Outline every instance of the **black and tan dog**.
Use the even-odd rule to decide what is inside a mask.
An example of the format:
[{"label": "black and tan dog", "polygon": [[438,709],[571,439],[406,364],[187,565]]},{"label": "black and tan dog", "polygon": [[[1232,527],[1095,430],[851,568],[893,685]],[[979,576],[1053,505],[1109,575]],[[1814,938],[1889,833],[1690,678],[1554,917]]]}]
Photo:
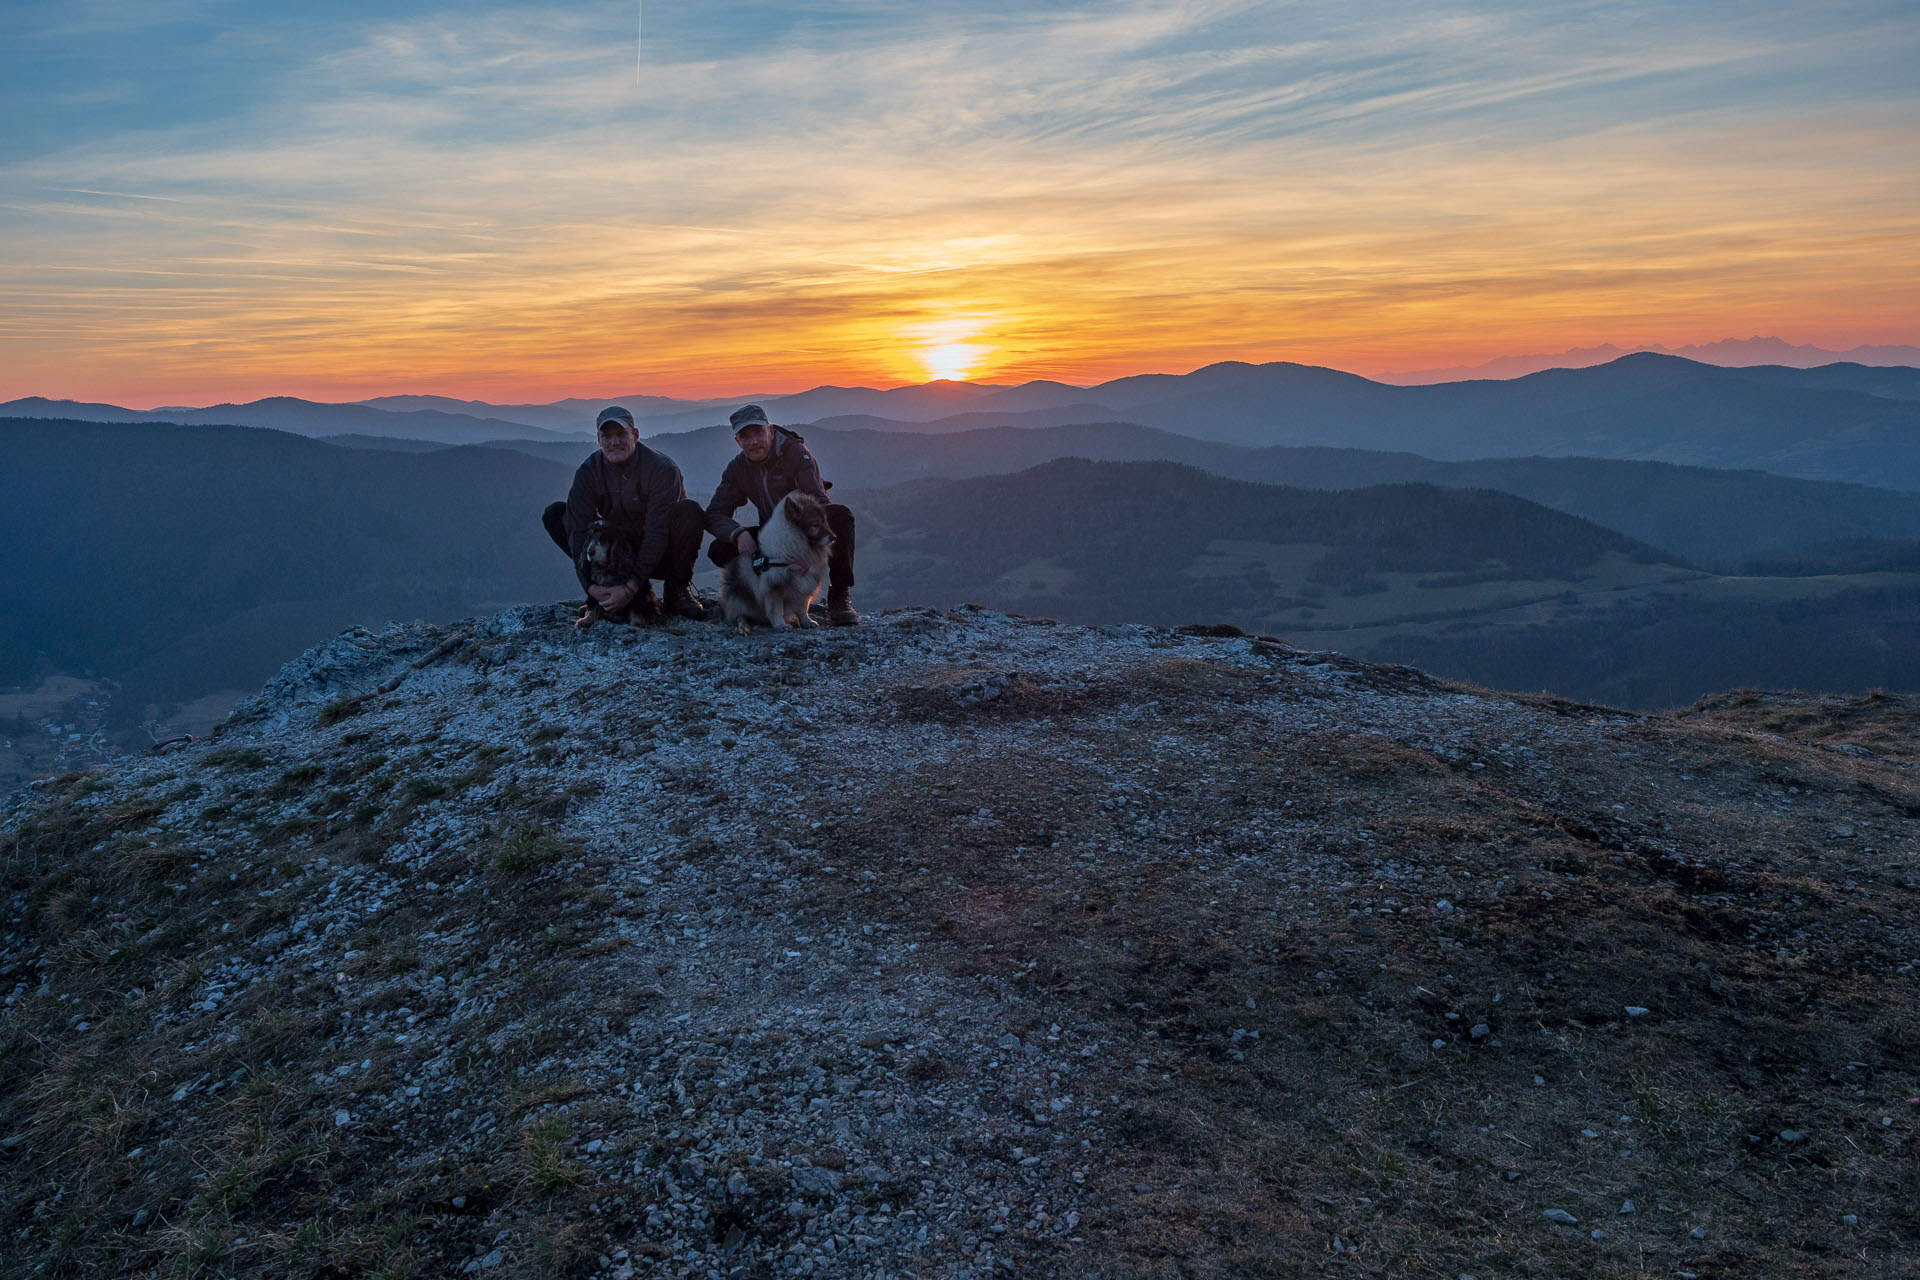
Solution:
[{"label": "black and tan dog", "polygon": [[[610,587],[624,583],[629,576],[624,567],[618,541],[605,520],[595,520],[589,527],[589,535],[576,562],[580,574],[592,586]],[[618,623],[645,623],[657,616],[657,604],[650,583],[645,583],[641,592],[624,608],[610,613],[589,595],[574,626],[584,631],[602,618]]]}]

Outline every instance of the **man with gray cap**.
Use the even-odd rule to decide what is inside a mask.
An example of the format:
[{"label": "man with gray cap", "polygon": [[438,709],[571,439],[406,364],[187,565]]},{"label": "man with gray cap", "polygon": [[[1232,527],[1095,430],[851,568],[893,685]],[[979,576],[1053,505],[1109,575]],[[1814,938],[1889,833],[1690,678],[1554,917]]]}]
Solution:
[{"label": "man with gray cap", "polygon": [[[698,503],[686,497],[682,473],[671,459],[640,444],[634,418],[626,408],[612,405],[599,413],[596,426],[599,449],[577,468],[567,501],[550,504],[543,513],[543,524],[554,541],[574,560],[577,575],[592,604],[611,616],[631,608],[639,616],[651,616],[657,609],[649,579],[665,581],[665,610],[684,618],[701,619],[705,609],[691,594],[690,582],[703,531],[703,513]],[[613,543],[611,584],[591,582],[581,563],[596,521],[602,522]]]},{"label": "man with gray cap", "polygon": [[756,526],[748,529],[732,517],[739,507],[751,502],[762,525],[770,518],[777,503],[797,491],[821,501],[834,540],[830,551],[827,608],[828,620],[835,625],[855,625],[861,620],[851,601],[855,533],[852,513],[845,505],[830,503],[816,463],[799,434],[772,424],[760,405],[746,405],[729,416],[740,454],[730,461],[705,512],[706,528],[715,537],[708,554],[713,563],[724,566],[738,555],[757,555]]}]

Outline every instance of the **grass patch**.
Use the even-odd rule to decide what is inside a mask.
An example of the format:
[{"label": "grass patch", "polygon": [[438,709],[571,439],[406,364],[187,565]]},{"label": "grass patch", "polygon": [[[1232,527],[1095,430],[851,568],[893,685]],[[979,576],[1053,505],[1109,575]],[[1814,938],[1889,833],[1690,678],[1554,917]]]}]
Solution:
[{"label": "grass patch", "polygon": [[494,866],[502,874],[513,877],[529,876],[558,861],[569,852],[569,848],[563,840],[537,826],[517,825],[509,828],[499,839],[494,850]]},{"label": "grass patch", "polygon": [[286,768],[271,787],[268,794],[275,798],[286,798],[299,793],[323,776],[326,771],[322,766],[310,762]]},{"label": "grass patch", "polygon": [[450,788],[447,782],[440,778],[429,776],[415,776],[407,779],[401,786],[402,802],[417,804],[444,797],[449,793]]},{"label": "grass patch", "polygon": [[330,781],[337,784],[353,782],[373,774],[385,766],[389,760],[388,753],[375,751],[364,753],[338,763],[331,769],[328,776]]},{"label": "grass patch", "polygon": [[207,753],[203,760],[205,764],[218,767],[231,766],[244,769],[256,769],[266,767],[269,763],[267,756],[257,748],[247,747],[229,747],[216,749]]},{"label": "grass patch", "polygon": [[558,1117],[545,1117],[523,1129],[521,1154],[525,1182],[538,1193],[551,1195],[580,1183],[585,1175],[578,1162],[568,1157],[564,1149],[564,1143],[568,1133],[566,1122]]},{"label": "grass patch", "polygon": [[388,974],[397,976],[411,971],[418,966],[418,953],[416,944],[410,936],[403,936],[395,941],[388,950],[384,967]]},{"label": "grass patch", "polygon": [[321,727],[329,727],[364,711],[371,695],[360,695],[349,697],[341,697],[330,700],[321,707],[316,717],[316,724]]}]

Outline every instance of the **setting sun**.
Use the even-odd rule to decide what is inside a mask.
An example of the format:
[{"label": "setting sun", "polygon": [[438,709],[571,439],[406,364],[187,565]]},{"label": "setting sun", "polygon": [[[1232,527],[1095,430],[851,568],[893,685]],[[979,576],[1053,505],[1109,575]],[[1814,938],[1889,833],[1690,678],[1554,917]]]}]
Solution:
[{"label": "setting sun", "polygon": [[915,357],[930,380],[963,380],[996,349],[992,346],[975,340],[991,322],[991,318],[978,315],[960,315],[916,325],[909,330],[915,345]]},{"label": "setting sun", "polygon": [[991,350],[985,345],[955,342],[926,349],[920,354],[929,379],[938,380],[964,380],[969,371]]}]

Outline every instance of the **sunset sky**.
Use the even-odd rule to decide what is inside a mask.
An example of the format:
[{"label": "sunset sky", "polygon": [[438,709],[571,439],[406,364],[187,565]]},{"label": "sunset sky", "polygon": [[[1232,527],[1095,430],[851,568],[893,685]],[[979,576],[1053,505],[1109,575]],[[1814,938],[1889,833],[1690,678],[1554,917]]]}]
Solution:
[{"label": "sunset sky", "polygon": [[0,398],[38,394],[152,407],[291,394],[333,400],[407,391],[520,401],[603,394],[730,394],[961,376],[994,383],[1186,370],[1217,359],[1298,360],[1375,374],[1606,342],[1684,344],[1761,333],[1831,347],[1920,341],[1920,5],[1908,3],[1256,3],[1059,4],[873,0],[840,3],[274,4],[221,0],[7,0],[0,36]]}]

